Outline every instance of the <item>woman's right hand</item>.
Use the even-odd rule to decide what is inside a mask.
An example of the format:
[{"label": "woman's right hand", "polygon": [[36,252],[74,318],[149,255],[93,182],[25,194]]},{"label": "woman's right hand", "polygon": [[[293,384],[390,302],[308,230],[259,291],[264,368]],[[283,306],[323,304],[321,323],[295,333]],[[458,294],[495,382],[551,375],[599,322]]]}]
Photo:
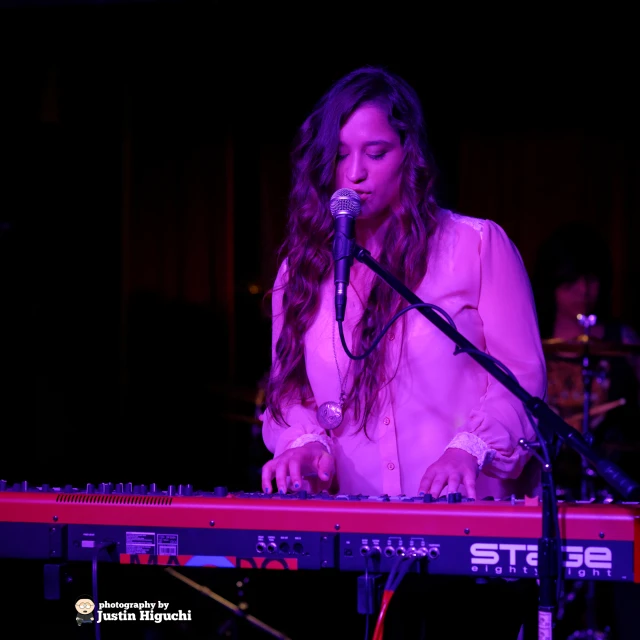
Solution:
[{"label": "woman's right hand", "polygon": [[303,446],[287,450],[264,465],[262,469],[262,485],[265,493],[271,493],[273,488],[273,481],[275,477],[277,489],[280,493],[286,493],[290,486],[294,490],[301,490],[303,479],[316,476],[322,486],[329,487],[335,473],[335,459],[320,442],[310,442]]}]

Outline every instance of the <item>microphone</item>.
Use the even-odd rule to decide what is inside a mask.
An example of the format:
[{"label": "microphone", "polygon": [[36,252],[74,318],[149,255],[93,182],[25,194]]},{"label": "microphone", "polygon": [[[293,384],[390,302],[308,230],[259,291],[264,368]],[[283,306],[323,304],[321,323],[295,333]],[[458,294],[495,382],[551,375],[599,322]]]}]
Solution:
[{"label": "microphone", "polygon": [[335,285],[336,289],[335,298],[336,321],[344,321],[350,268],[353,263],[353,249],[355,241],[355,221],[361,210],[360,196],[353,190],[345,188],[337,190],[330,199],[330,209],[334,219],[334,229],[333,252],[335,271]]}]

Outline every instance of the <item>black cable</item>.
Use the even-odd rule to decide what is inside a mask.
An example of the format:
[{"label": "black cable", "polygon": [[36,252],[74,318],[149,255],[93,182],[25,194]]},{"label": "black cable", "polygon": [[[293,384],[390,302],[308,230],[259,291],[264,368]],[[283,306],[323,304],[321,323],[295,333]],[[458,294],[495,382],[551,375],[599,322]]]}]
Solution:
[{"label": "black cable", "polygon": [[411,569],[413,565],[420,557],[416,555],[411,555],[409,556],[404,556],[401,561],[399,565],[398,570],[391,584],[390,590],[395,592],[406,575]]},{"label": "black cable", "polygon": [[[365,556],[365,603],[367,603],[369,599],[369,583],[368,579],[369,573],[369,561],[370,553],[368,552]],[[365,640],[369,640],[370,628],[370,617],[371,615],[368,610],[365,617]]]},{"label": "black cable", "polygon": [[[371,601],[377,604],[377,595],[373,582],[371,586],[368,579],[369,575],[369,560],[375,556],[380,556],[380,550],[375,548],[367,551],[364,556],[365,564],[365,602],[369,603],[369,595],[371,595]],[[366,615],[365,624],[365,640],[369,640],[371,617],[372,614],[368,612]],[[369,588],[373,588],[373,594],[369,593]]]},{"label": "black cable", "polygon": [[[114,546],[115,543],[111,542],[106,542],[95,548],[92,557],[92,597],[97,617],[99,608],[98,591],[98,556],[101,551],[110,547]],[[94,626],[95,632],[95,639],[100,640],[101,636],[101,624],[97,622]]]},{"label": "black cable", "polygon": [[416,303],[408,306],[402,309],[394,315],[390,321],[385,325],[370,347],[363,354],[356,356],[350,352],[345,340],[342,321],[338,321],[338,325],[340,338],[343,348],[348,357],[353,360],[361,360],[367,357],[375,348],[395,321],[405,313],[413,309],[423,307],[430,308],[440,313],[453,328],[457,330],[453,319],[442,309],[434,304],[426,303]]},{"label": "black cable", "polygon": [[397,561],[395,562],[388,575],[387,580],[385,584],[384,591],[393,591],[392,586],[399,572],[400,567],[405,557],[399,557]]}]

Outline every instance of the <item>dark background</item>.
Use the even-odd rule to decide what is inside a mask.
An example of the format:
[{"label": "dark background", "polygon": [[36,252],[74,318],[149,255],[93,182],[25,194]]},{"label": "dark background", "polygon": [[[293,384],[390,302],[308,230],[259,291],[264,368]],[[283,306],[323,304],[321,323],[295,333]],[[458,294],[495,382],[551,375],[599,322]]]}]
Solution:
[{"label": "dark background", "polygon": [[[188,483],[205,490],[221,484],[237,489],[257,489],[258,469],[266,457],[255,423],[257,391],[270,359],[270,321],[263,301],[277,270],[276,252],[283,235],[289,179],[288,153],[294,132],[320,95],[343,74],[361,64],[384,64],[414,84],[424,102],[433,149],[442,172],[441,204],[500,223],[518,246],[530,270],[541,241],[562,223],[580,219],[598,227],[614,254],[614,314],[637,329],[640,325],[639,179],[636,21],[634,15],[584,7],[470,9],[455,5],[446,17],[440,5],[400,3],[331,8],[327,3],[286,7],[212,2],[29,2],[0,2],[0,430],[0,479],[57,485],[93,482]],[[198,609],[204,638],[228,617],[223,608],[198,603],[161,573],[136,574],[125,567],[103,568],[103,597],[134,600],[160,594],[175,605]],[[266,622],[289,629],[291,589],[302,594],[314,584],[257,576],[244,596],[235,586],[236,574],[210,572],[196,577],[235,602],[245,598]],[[5,613],[21,606],[20,597],[41,598],[42,569],[22,564],[2,571],[16,598],[4,602]],[[43,619],[57,608],[62,632],[67,633],[72,600],[90,588],[85,566],[63,604],[47,603]],[[336,585],[322,583],[319,612]]]},{"label": "dark background", "polygon": [[629,15],[468,15],[446,20],[429,7],[421,24],[411,8],[386,7],[380,17],[332,15],[327,6],[315,19],[267,8],[233,9],[219,2],[11,3],[1,13],[0,196],[0,292],[2,341],[0,421],[3,429],[2,478],[35,482],[190,482],[206,490],[217,484],[251,489],[265,454],[253,422],[258,382],[269,366],[270,324],[264,298],[277,269],[276,251],[283,235],[289,179],[288,155],[293,134],[319,96],[339,77],[359,64],[384,64],[415,85],[424,102],[434,152],[442,171],[441,202],[466,214],[494,219],[508,231],[531,269],[539,243],[560,223],[579,219],[597,225],[615,253],[614,313],[635,327],[640,326],[638,224],[640,168],[637,153],[636,50]]}]

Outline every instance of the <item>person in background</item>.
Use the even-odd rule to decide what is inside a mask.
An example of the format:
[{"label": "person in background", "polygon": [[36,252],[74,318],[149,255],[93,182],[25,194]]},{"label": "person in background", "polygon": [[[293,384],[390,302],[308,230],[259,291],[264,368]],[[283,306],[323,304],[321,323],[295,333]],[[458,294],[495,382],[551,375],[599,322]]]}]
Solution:
[{"label": "person in background", "polygon": [[[467,354],[454,355],[454,343],[414,309],[396,319],[378,343],[381,331],[408,303],[358,261],[352,266],[343,329],[348,352],[364,359],[349,357],[341,341],[334,310],[332,194],[341,189],[354,191],[362,209],[356,221],[355,241],[424,301],[438,306],[473,345],[507,366],[527,392],[542,398],[546,392],[546,370],[530,282],[518,250],[502,228],[491,220],[468,217],[439,206],[436,195],[437,171],[428,143],[422,107],[416,91],[401,78],[383,68],[364,67],[347,74],[328,90],[301,126],[294,147],[288,226],[273,292],[273,359],[263,416],[263,440],[274,457],[263,466],[262,481],[264,492],[326,491],[357,496],[445,497],[456,493],[462,499],[536,496],[539,489],[539,465],[519,444],[519,439],[535,440],[534,425],[522,403]],[[517,639],[527,608],[536,610],[534,581],[490,580],[480,585],[475,579],[408,574],[389,605],[388,638],[427,638],[443,625],[451,638],[475,635],[490,618],[492,638]],[[306,611],[314,622],[300,637],[331,631],[342,637],[360,637],[356,623],[351,636],[335,625],[337,583],[321,587],[317,581],[314,594],[304,591]],[[322,596],[331,598],[331,616],[316,615]],[[355,610],[355,582],[351,583],[350,611]],[[287,603],[294,593],[280,594]]]},{"label": "person in background", "polygon": [[[589,420],[588,435],[605,456],[617,464],[633,479],[640,482],[640,346],[640,340],[632,327],[614,316],[612,309],[613,271],[610,251],[600,231],[583,222],[573,222],[557,227],[539,247],[532,275],[532,281],[543,346],[548,349],[548,402],[573,427],[583,433],[584,411],[583,344],[578,337],[589,336],[593,374],[591,406],[596,412]],[[588,628],[574,638],[587,637],[608,628],[606,640],[630,640],[638,637],[636,616],[640,602],[640,588],[634,584],[619,583],[609,584],[598,583],[595,587],[595,603],[588,603],[581,594],[586,585],[573,594],[562,623],[565,627],[585,625],[587,610],[593,606],[591,626],[595,615],[595,628]],[[584,487],[581,481],[585,472],[580,455],[565,447],[561,447],[556,464],[556,475],[560,496],[565,499],[621,500],[616,490],[593,474],[586,486],[592,489],[589,495],[583,495]],[[578,317],[596,316],[592,327],[581,326]],[[570,585],[567,593],[571,593],[575,585]]]},{"label": "person in background", "polygon": [[[548,402],[574,427],[582,432],[585,386],[583,362],[584,344],[579,337],[590,336],[590,362],[592,371],[591,404],[594,414],[590,419],[590,438],[615,462],[634,475],[639,459],[633,447],[640,443],[640,339],[634,329],[612,315],[612,262],[609,249],[600,232],[585,223],[575,222],[560,226],[540,245],[532,274],[532,281],[541,334],[547,352],[548,382]],[[577,478],[564,477],[571,498],[579,500],[579,483]],[[595,326],[582,327],[579,316],[594,316]],[[566,458],[573,459],[573,475],[580,466],[578,455],[565,451]],[[611,489],[600,485],[600,490],[605,492]]]}]

